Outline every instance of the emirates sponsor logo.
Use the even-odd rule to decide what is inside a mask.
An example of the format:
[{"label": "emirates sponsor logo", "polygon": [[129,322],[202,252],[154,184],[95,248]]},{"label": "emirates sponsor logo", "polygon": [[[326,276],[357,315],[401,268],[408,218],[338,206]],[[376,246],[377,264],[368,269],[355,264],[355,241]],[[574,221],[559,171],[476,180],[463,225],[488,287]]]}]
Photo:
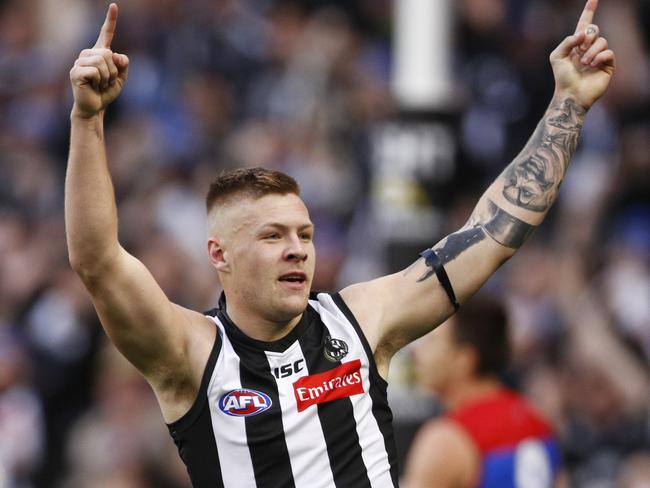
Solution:
[{"label": "emirates sponsor logo", "polygon": [[293,383],[298,412],[302,411],[315,404],[324,403],[338,399],[364,393],[361,372],[361,363],[359,359],[344,363],[328,371],[303,377]]}]

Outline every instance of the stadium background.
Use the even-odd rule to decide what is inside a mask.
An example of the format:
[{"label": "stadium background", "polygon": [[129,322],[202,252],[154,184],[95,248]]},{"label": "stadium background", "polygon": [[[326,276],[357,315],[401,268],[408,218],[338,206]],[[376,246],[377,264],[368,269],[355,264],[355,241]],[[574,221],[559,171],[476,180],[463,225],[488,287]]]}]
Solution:
[{"label": "stadium background", "polygon": [[[148,266],[172,300],[198,310],[214,307],[219,289],[215,274],[205,259],[203,195],[213,174],[225,167],[265,164],[296,176],[317,227],[318,266],[314,289],[333,289],[392,270],[415,259],[415,248],[463,224],[482,189],[499,173],[523,145],[545,109],[554,88],[547,54],[574,28],[582,0],[458,0],[448,21],[451,33],[449,107],[405,112],[391,95],[392,2],[386,0],[328,1],[232,0],[123,0],[113,49],[131,56],[130,76],[122,96],[108,111],[106,140],[119,208],[121,241]],[[67,264],[63,223],[63,189],[71,99],[67,73],[79,51],[93,43],[106,10],[107,2],[86,0],[4,0],[0,8],[0,487],[65,487],[186,488],[186,476],[147,385],[108,345],[84,289]],[[509,379],[551,417],[560,434],[572,487],[636,487],[650,481],[650,205],[650,1],[602,0],[597,21],[618,56],[618,70],[608,93],[589,113],[580,147],[554,210],[532,240],[485,286],[506,301],[512,320],[515,360]],[[436,402],[417,389],[407,349],[393,361],[390,393],[401,452],[417,423],[438,410]],[[394,130],[451,134],[453,149],[440,156],[440,139],[433,138],[435,148],[411,160],[438,158],[434,170],[383,174],[411,161],[398,159],[412,144],[390,142]],[[392,222],[380,211],[391,207]]]}]

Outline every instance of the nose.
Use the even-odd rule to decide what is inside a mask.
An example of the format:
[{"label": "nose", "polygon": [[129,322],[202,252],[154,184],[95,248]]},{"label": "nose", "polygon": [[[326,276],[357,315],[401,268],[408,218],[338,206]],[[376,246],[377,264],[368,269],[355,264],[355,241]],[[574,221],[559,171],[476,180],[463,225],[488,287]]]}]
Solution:
[{"label": "nose", "polygon": [[292,261],[306,261],[308,254],[306,246],[304,242],[297,236],[293,236],[290,240],[287,247],[285,251],[285,259]]}]

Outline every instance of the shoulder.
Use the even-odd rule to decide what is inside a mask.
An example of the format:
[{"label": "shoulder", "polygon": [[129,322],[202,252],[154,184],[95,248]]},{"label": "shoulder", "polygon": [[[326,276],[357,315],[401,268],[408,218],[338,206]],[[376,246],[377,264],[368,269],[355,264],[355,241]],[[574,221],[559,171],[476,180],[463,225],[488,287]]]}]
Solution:
[{"label": "shoulder", "polygon": [[430,421],[419,430],[415,438],[408,456],[406,471],[407,486],[411,487],[426,486],[434,479],[442,486],[448,487],[457,486],[467,487],[472,486],[478,478],[480,467],[480,453],[470,437],[459,424],[449,418],[441,418]]},{"label": "shoulder", "polygon": [[174,304],[175,311],[178,315],[179,325],[183,328],[185,337],[185,349],[179,352],[174,362],[170,364],[154,378],[147,378],[155,393],[162,411],[166,422],[170,422],[179,418],[187,412],[196,399],[199,391],[209,358],[214,348],[220,345],[219,337],[216,325],[210,317]]},{"label": "shoulder", "polygon": [[[444,446],[444,449],[440,449],[439,456],[457,454],[470,454],[474,451],[478,452],[470,436],[466,433],[465,429],[452,419],[446,418],[440,418],[429,421],[421,428],[416,437],[416,442],[422,446],[427,447],[432,447],[437,450],[437,446]],[[450,452],[450,454],[445,453]]]},{"label": "shoulder", "polygon": [[379,343],[380,337],[377,325],[381,320],[382,310],[374,298],[377,296],[378,290],[373,290],[374,282],[366,282],[364,283],[359,283],[346,287],[337,294],[350,312],[355,317],[374,351]]},{"label": "shoulder", "polygon": [[356,315],[352,311],[347,301],[343,296],[343,292],[314,292],[310,294],[309,305],[320,315],[327,313],[342,318],[344,318],[356,326],[358,322]]},{"label": "shoulder", "polygon": [[372,350],[356,316],[343,298],[340,293],[335,293],[321,292],[310,298],[310,307],[319,318],[319,320],[333,336],[344,338],[346,337],[358,344],[365,350],[366,355],[373,356]]}]

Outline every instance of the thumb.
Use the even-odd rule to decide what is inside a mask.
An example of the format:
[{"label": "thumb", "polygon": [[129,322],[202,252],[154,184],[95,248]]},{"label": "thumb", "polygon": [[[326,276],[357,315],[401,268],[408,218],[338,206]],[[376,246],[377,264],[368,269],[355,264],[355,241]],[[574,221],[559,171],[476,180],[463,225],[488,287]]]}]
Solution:
[{"label": "thumb", "polygon": [[550,60],[553,61],[565,58],[565,57],[569,56],[573,48],[574,48],[581,44],[584,40],[586,35],[584,31],[581,31],[573,35],[568,36],[562,41],[550,55]]}]

